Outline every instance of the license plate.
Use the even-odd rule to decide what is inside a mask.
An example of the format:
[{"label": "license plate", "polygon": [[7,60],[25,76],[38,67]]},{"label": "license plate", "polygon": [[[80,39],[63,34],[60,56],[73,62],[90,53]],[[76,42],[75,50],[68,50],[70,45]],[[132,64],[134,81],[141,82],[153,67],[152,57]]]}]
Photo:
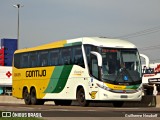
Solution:
[{"label": "license plate", "polygon": [[128,98],[128,96],[126,95],[121,95],[121,98]]}]

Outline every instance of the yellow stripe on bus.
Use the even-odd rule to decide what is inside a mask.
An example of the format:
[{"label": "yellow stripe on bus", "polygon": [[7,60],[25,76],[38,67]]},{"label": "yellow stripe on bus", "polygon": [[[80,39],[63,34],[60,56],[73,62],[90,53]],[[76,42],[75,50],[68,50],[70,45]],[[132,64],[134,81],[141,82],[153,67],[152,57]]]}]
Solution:
[{"label": "yellow stripe on bus", "polygon": [[105,83],[109,88],[116,90],[123,90],[127,87],[126,86],[122,85],[116,85]]},{"label": "yellow stripe on bus", "polygon": [[[45,95],[45,93],[44,92],[47,87],[49,83],[53,72],[55,68],[54,66],[50,67],[46,67],[44,68],[42,67],[32,68],[24,69],[20,69],[20,70],[13,67],[14,71],[13,77],[14,79],[14,83],[13,88],[14,88],[13,92],[13,96],[18,96],[16,97],[21,98],[23,97],[22,94],[23,87],[25,86],[27,87],[29,92],[30,92],[30,88],[34,85],[34,86],[36,89],[37,94],[37,98],[40,99],[44,97]],[[41,71],[45,70],[47,71],[46,76],[32,76],[30,75],[30,71],[35,71],[33,70],[37,70]],[[16,92],[16,93],[14,92],[15,90]]]},{"label": "yellow stripe on bus", "polygon": [[61,40],[63,41],[58,41],[47,44],[46,44],[39,46],[31,48],[27,48],[14,51],[16,52],[14,53],[20,53],[18,52],[22,53],[20,52],[26,52],[40,50],[45,49],[43,48],[50,49],[55,48],[64,47],[65,44],[67,44],[67,40]]}]

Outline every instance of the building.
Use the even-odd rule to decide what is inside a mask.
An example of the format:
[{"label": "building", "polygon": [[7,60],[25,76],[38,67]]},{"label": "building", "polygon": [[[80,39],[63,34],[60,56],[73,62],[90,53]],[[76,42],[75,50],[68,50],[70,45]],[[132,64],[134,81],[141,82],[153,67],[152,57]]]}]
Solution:
[{"label": "building", "polygon": [[10,95],[12,91],[12,63],[14,51],[17,50],[17,39],[9,39],[4,38],[0,40],[0,94],[8,94]]},{"label": "building", "polygon": [[10,66],[0,66],[0,94],[9,94],[10,95],[12,91],[12,67]]},{"label": "building", "polygon": [[[17,50],[17,39],[10,39],[6,38],[8,39],[5,38],[1,39],[0,43],[1,41],[1,48],[0,53],[1,51],[2,55],[0,56],[1,60],[0,58],[1,62],[0,60],[1,63],[0,64],[6,66],[12,66],[12,62],[14,51]],[[4,61],[4,65],[3,62]],[[4,53],[4,56],[3,54]],[[4,57],[4,60],[3,59]]]}]

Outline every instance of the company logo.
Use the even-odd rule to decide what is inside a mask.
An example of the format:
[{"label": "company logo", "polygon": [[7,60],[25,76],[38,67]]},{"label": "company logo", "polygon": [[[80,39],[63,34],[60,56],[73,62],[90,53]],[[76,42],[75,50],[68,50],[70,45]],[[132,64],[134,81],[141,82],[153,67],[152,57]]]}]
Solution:
[{"label": "company logo", "polygon": [[81,75],[85,72],[80,70],[75,70],[74,73],[74,75],[82,76]]},{"label": "company logo", "polygon": [[26,71],[26,77],[45,77],[46,75],[46,70],[32,70],[30,71]]},{"label": "company logo", "polygon": [[20,77],[21,75],[21,73],[14,73],[14,77]]},{"label": "company logo", "polygon": [[12,75],[10,71],[9,70],[6,74],[6,75],[9,79]]},{"label": "company logo", "polygon": [[89,94],[93,100],[94,98],[95,100],[96,96],[97,91],[93,91],[90,93]]}]

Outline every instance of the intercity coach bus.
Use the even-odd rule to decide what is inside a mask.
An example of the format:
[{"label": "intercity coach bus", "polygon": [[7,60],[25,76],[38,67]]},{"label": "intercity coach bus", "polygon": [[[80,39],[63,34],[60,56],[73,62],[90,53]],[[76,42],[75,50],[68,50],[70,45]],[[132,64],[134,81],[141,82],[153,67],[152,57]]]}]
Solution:
[{"label": "intercity coach bus", "polygon": [[142,85],[142,74],[140,57],[136,46],[129,42],[123,40],[115,39],[110,39],[103,37],[84,37],[81,38],[66,40],[57,41],[49,44],[42,45],[37,47],[22,49],[15,51],[14,55],[13,68],[13,81],[12,92],[13,96],[17,98],[24,99],[25,104],[29,105],[44,104],[45,101],[53,100],[55,103],[55,105],[71,105],[72,100],[77,100],[81,106],[88,106],[90,102],[100,101],[107,102],[112,102],[114,106],[119,107],[123,105],[124,101],[140,101],[142,97],[143,92]]}]

